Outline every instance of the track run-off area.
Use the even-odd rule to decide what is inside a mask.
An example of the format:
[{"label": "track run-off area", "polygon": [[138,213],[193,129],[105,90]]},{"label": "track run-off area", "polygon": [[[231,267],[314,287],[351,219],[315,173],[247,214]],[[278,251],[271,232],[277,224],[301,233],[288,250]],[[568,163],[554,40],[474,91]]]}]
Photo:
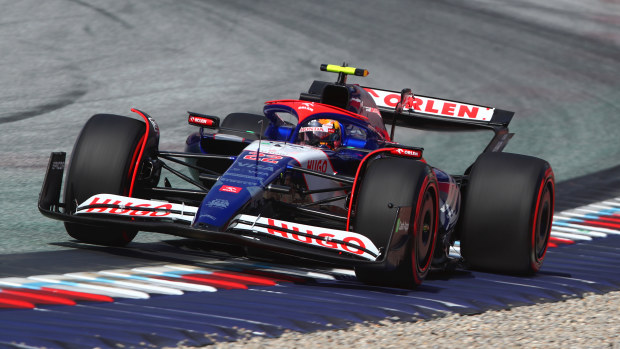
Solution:
[{"label": "track run-off area", "polygon": [[[89,0],[1,1],[0,46],[4,58],[0,63],[0,239],[0,346],[61,348],[154,347],[209,344],[252,336],[276,337],[288,330],[303,332],[345,328],[362,322],[430,320],[452,314],[473,314],[620,290],[620,136],[620,3],[616,0],[551,0],[542,4],[534,0],[468,1],[350,1],[336,2],[245,1],[157,0],[95,2]],[[296,98],[316,79],[331,79],[317,70],[321,63],[339,64],[343,61],[371,72],[360,84],[392,90],[412,88],[415,93],[492,106],[517,112],[509,129],[516,134],[505,151],[542,157],[552,164],[558,182],[552,244],[540,273],[533,277],[517,277],[460,270],[433,275],[414,291],[367,286],[357,282],[351,270],[289,262],[276,264],[247,259],[202,243],[163,235],[142,233],[126,248],[106,248],[76,243],[65,232],[61,223],[41,217],[35,205],[51,151],[69,151],[85,121],[96,112],[128,115],[133,107],[146,111],[161,125],[161,149],[178,151],[193,128],[186,123],[186,110],[222,116],[232,112],[259,112],[265,100]],[[424,147],[428,162],[456,174],[472,162],[482,149],[477,136],[401,133],[395,140]]]}]

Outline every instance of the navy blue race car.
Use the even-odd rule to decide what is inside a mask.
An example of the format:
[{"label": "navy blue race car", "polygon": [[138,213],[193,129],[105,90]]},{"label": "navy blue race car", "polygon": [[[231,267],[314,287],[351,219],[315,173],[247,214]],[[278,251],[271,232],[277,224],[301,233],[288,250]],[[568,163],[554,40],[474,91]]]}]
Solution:
[{"label": "navy blue race car", "polygon": [[[65,152],[52,153],[39,201],[39,210],[46,216],[64,221],[68,234],[81,242],[113,246],[127,245],[139,231],[151,231],[233,245],[276,257],[286,255],[354,268],[358,279],[368,283],[409,288],[420,284],[431,269],[445,269],[456,264],[492,272],[527,274],[540,270],[549,241],[554,205],[554,175],[549,163],[535,157],[501,152],[513,134],[507,130],[514,113],[494,108],[413,94],[409,88],[396,92],[346,83],[349,75],[366,76],[368,71],[347,66],[321,65],[321,70],[339,74],[336,82],[314,81],[308,91],[295,100],[267,101],[262,114],[233,113],[223,118],[189,111],[188,122],[198,129],[187,138],[185,152],[159,150],[159,126],[147,113],[134,109],[139,118],[97,113],[88,120],[76,141],[65,176]],[[425,162],[422,148],[394,142],[394,130],[399,127],[452,131],[488,129],[495,137],[463,174],[449,174]],[[162,169],[178,177],[187,186],[172,186],[168,178],[162,178]],[[456,244],[460,249],[460,255],[449,252]],[[178,166],[185,166],[189,171],[179,171]]]}]

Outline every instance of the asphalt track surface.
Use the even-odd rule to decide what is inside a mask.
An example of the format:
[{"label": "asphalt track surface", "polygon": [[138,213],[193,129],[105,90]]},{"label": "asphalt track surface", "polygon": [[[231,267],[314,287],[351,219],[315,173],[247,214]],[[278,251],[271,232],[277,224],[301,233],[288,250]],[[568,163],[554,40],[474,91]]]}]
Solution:
[{"label": "asphalt track surface", "polygon": [[[510,129],[517,134],[505,151],[539,156],[551,162],[559,182],[580,178],[613,183],[618,171],[603,171],[620,164],[620,141],[617,135],[620,123],[620,4],[613,0],[588,2],[555,0],[540,4],[535,1],[385,1],[315,2],[264,1],[249,3],[242,1],[117,1],[102,3],[93,1],[75,0],[71,1],[2,1],[0,20],[0,85],[0,217],[0,253],[7,255],[20,253],[66,251],[62,258],[70,258],[76,246],[70,242],[60,223],[44,219],[36,209],[36,200],[50,151],[70,151],[81,127],[90,115],[101,112],[128,115],[132,106],[144,110],[157,120],[162,130],[162,149],[179,150],[191,128],[185,121],[186,110],[222,115],[238,111],[260,111],[265,100],[297,97],[315,79],[334,79],[318,71],[319,64],[345,62],[371,71],[361,84],[395,90],[410,86],[416,93],[488,105],[517,112]],[[409,132],[398,134],[397,139],[425,147],[428,160],[454,172],[467,166],[480,151],[480,137],[429,136]],[[565,198],[561,203],[567,207],[593,196],[581,181],[559,186],[558,195]],[[72,264],[71,259],[27,265],[28,275],[52,273],[55,265]],[[169,237],[155,234],[143,234],[135,241],[143,247]],[[609,190],[594,192],[603,201]],[[114,256],[107,256],[103,265],[109,265]],[[570,199],[571,192],[581,198]]]}]

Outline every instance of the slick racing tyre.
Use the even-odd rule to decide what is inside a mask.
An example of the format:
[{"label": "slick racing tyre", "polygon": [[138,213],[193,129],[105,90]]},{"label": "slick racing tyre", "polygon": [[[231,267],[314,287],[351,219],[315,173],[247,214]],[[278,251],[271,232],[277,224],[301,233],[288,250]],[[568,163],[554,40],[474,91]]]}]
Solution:
[{"label": "slick racing tyre", "polygon": [[381,250],[387,254],[385,262],[377,264],[365,264],[355,268],[357,279],[366,283],[406,288],[412,288],[422,283],[430,268],[437,237],[438,221],[438,190],[437,181],[431,168],[422,162],[396,157],[374,159],[368,166],[356,195],[357,205],[353,223],[354,231],[367,237]]},{"label": "slick racing tyre", "polygon": [[[271,121],[266,116],[262,115],[246,113],[231,113],[223,120],[220,126],[220,133],[231,134],[239,136],[248,139],[254,140],[259,139],[259,135],[264,134]],[[262,126],[260,122],[260,121],[262,121]]]},{"label": "slick racing tyre", "polygon": [[461,252],[466,263],[474,269],[504,273],[529,274],[538,271],[542,265],[549,241],[554,209],[554,176],[550,165],[544,160],[524,155],[505,153],[485,153],[480,156],[473,165],[469,178],[469,183],[466,190],[460,228]]},{"label": "slick racing tyre", "polygon": [[[78,205],[93,195],[101,193],[128,196],[133,173],[141,142],[146,130],[145,123],[135,119],[116,115],[104,114],[98,114],[91,117],[84,126],[74,146],[65,184],[64,201],[67,205],[66,212],[73,213]],[[129,243],[137,235],[137,230],[127,229],[115,229],[65,222],[65,228],[70,236],[82,242],[112,246],[123,246]]]}]

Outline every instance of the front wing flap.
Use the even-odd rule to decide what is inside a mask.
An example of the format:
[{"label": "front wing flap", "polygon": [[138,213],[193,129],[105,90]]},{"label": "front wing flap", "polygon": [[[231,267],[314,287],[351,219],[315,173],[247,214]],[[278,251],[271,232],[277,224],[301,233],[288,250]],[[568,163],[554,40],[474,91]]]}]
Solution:
[{"label": "front wing flap", "polygon": [[331,229],[315,226],[305,225],[268,218],[248,215],[238,215],[229,227],[229,229],[276,237],[316,247],[334,250],[342,254],[356,255],[370,261],[375,261],[379,256],[380,252],[370,239],[360,234],[347,231]]}]

